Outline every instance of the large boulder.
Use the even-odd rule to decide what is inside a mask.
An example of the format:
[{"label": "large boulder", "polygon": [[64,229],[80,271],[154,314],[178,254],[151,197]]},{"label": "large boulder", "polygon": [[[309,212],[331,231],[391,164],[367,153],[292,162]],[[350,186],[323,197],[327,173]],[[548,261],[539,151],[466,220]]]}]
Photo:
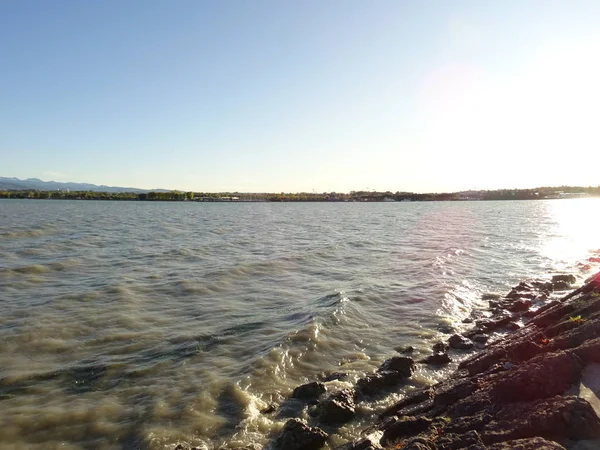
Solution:
[{"label": "large boulder", "polygon": [[575,283],[577,280],[575,276],[571,274],[558,274],[560,275],[556,275],[552,276],[552,280],[551,278],[552,283],[559,282],[565,282],[571,284]]},{"label": "large boulder", "polygon": [[393,387],[402,381],[406,379],[400,372],[392,371],[380,371],[368,375],[358,380],[356,386],[358,392],[365,395],[374,395],[380,393],[382,389]]},{"label": "large boulder", "polygon": [[317,450],[321,448],[327,440],[328,436],[324,431],[317,427],[310,427],[298,419],[291,419],[287,421],[282,430],[273,443],[273,450]]},{"label": "large boulder", "polygon": [[304,399],[312,399],[318,397],[326,392],[326,388],[324,383],[318,382],[312,382],[296,387],[293,392],[292,395],[293,398]]},{"label": "large boulder", "polygon": [[451,348],[463,350],[468,350],[474,347],[473,342],[469,339],[458,334],[454,334],[449,338],[448,342]]},{"label": "large boulder", "polygon": [[436,353],[438,354],[431,355],[420,361],[422,362],[431,365],[444,365],[450,363],[452,360],[447,353]]},{"label": "large boulder", "polygon": [[389,371],[398,372],[401,377],[407,378],[412,376],[416,366],[414,360],[409,357],[397,356],[388,359],[382,364],[378,370],[380,372]]},{"label": "large boulder", "polygon": [[355,392],[350,389],[346,389],[333,394],[318,404],[315,411],[315,415],[320,422],[330,424],[338,424],[345,423],[353,419],[355,412],[355,399],[354,401]]},{"label": "large boulder", "polygon": [[524,312],[528,310],[532,305],[532,300],[526,299],[518,299],[506,306],[506,310],[513,312]]}]

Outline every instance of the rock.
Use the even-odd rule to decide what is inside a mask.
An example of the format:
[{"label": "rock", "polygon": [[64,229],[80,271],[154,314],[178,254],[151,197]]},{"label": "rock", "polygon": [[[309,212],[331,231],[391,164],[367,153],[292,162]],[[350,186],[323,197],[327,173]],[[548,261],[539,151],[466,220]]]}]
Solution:
[{"label": "rock", "polygon": [[438,331],[439,331],[442,333],[449,334],[453,334],[455,331],[455,329],[453,325],[444,323],[442,323],[437,326]]},{"label": "rock", "polygon": [[381,441],[384,446],[385,446],[399,439],[414,436],[426,430],[431,425],[432,421],[431,419],[421,416],[417,417],[410,417],[404,416],[393,421],[388,424],[385,429]]},{"label": "rock", "polygon": [[471,337],[472,341],[479,343],[485,343],[489,340],[489,336],[481,333],[477,333]]},{"label": "rock", "polygon": [[557,291],[562,291],[567,290],[571,288],[571,284],[569,282],[565,281],[554,281],[556,282],[552,282],[552,290]]},{"label": "rock", "polygon": [[261,410],[260,411],[261,414],[268,414],[273,413],[276,409],[275,405],[271,404],[270,403],[267,407]]},{"label": "rock", "polygon": [[468,317],[464,319],[463,318],[462,323],[469,324],[474,322],[474,319],[470,317]]},{"label": "rock", "polygon": [[382,364],[378,370],[378,372],[389,371],[398,372],[401,377],[410,377],[413,373],[415,369],[415,362],[412,358],[408,357],[403,357],[399,356],[388,359]]},{"label": "rock", "polygon": [[562,446],[555,442],[538,437],[515,440],[494,444],[488,447],[488,450],[567,450]]},{"label": "rock", "polygon": [[479,434],[474,429],[463,434],[445,433],[434,441],[438,450],[448,450],[461,449],[473,446],[477,446],[479,448],[485,448],[482,440]]},{"label": "rock", "polygon": [[520,329],[521,327],[519,324],[513,321],[511,321],[504,327],[508,330],[511,331],[515,331]]},{"label": "rock", "polygon": [[497,300],[501,298],[502,297],[500,294],[494,293],[484,293],[481,298],[485,301],[488,300]]},{"label": "rock", "polygon": [[405,347],[397,347],[394,349],[400,353],[407,354],[413,353],[415,350],[415,348],[413,346],[409,345]]},{"label": "rock", "polygon": [[298,419],[291,419],[287,421],[282,430],[273,443],[273,450],[317,450],[321,448],[328,438],[328,434],[317,427],[310,427]]},{"label": "rock", "polygon": [[434,398],[434,406],[445,406],[453,404],[462,399],[467,397],[478,389],[478,384],[470,379],[461,379],[448,381],[436,390],[436,394]]},{"label": "rock", "polygon": [[404,398],[392,405],[382,412],[379,416],[381,418],[388,417],[394,415],[399,411],[409,406],[425,402],[426,401],[432,399],[434,392],[431,387],[428,387],[412,393],[408,395]]},{"label": "rock", "polygon": [[512,312],[523,312],[529,310],[532,304],[532,300],[526,299],[518,299],[513,302],[509,305],[507,307],[508,310]]},{"label": "rock", "polygon": [[481,319],[476,321],[476,325],[477,327],[486,331],[489,331],[504,327],[505,326],[512,321],[512,316],[509,314],[504,314],[492,319],[491,318]]},{"label": "rock", "polygon": [[493,420],[493,416],[490,414],[485,412],[481,412],[471,416],[462,416],[451,420],[451,421],[445,429],[446,432],[461,434],[471,430],[480,431],[491,421]]},{"label": "rock", "polygon": [[[263,448],[259,445],[255,444],[251,444],[243,447],[232,447],[231,450],[260,450]],[[208,448],[206,447],[204,447],[201,449],[199,447],[197,448],[190,449],[192,450],[208,450]]]},{"label": "rock", "polygon": [[336,447],[336,450],[381,450],[384,448],[378,443],[379,439],[375,439],[370,437],[366,437],[359,440],[353,443],[346,444],[340,447]]},{"label": "rock", "polygon": [[429,439],[425,437],[417,437],[410,440],[400,447],[403,450],[438,450],[434,443]]},{"label": "rock", "polygon": [[575,276],[571,274],[560,274],[552,276],[551,282],[553,283],[560,282],[565,282],[571,284],[575,283],[577,280]]},{"label": "rock", "polygon": [[420,361],[427,364],[432,365],[442,365],[450,363],[452,360],[448,355],[447,353],[436,353],[438,354],[431,355]]},{"label": "rock", "polygon": [[574,440],[595,439],[600,437],[600,420],[588,402],[582,399],[570,396],[566,397],[556,396],[554,397],[528,402],[513,403],[497,410],[493,421],[487,424],[481,433],[482,439],[486,445],[517,439],[539,437],[551,439],[570,439]]},{"label": "rock", "polygon": [[436,353],[444,353],[448,351],[449,350],[449,346],[445,343],[441,342],[437,342],[439,343],[435,343],[432,347],[433,352]]},{"label": "rock", "polygon": [[579,358],[570,353],[559,351],[555,353],[543,353],[507,372],[493,387],[493,395],[497,402],[504,403],[538,399],[564,393],[580,377],[582,369]]},{"label": "rock", "polygon": [[323,382],[328,382],[338,380],[343,381],[341,380],[346,380],[348,377],[348,373],[342,372],[335,372],[330,374],[323,377]]},{"label": "rock", "polygon": [[[183,445],[184,444],[179,444],[172,450],[208,450],[208,448],[207,447],[203,445],[202,447],[198,446],[191,447]],[[246,450],[246,449],[250,450],[254,450],[254,448],[249,447],[245,447],[238,450]]]},{"label": "rock", "polygon": [[529,360],[537,355],[546,351],[546,349],[532,341],[528,340],[525,340],[520,342],[515,345],[511,346],[507,349],[507,353],[511,360],[518,362],[526,361]]},{"label": "rock", "polygon": [[345,423],[351,420],[355,414],[354,390],[347,389],[333,394],[318,404],[316,408],[316,416],[320,422],[329,424],[338,423]]},{"label": "rock", "polygon": [[357,389],[361,394],[372,395],[379,393],[382,390],[394,386],[406,378],[401,373],[394,371],[379,371],[376,373],[368,375],[358,380],[356,385]]},{"label": "rock", "polygon": [[296,387],[293,392],[292,395],[293,398],[304,399],[312,399],[318,397],[326,392],[326,388],[324,384],[320,382],[312,382]]},{"label": "rock", "polygon": [[448,342],[451,348],[463,350],[467,350],[471,349],[474,345],[472,341],[458,334],[454,334],[449,338]]}]

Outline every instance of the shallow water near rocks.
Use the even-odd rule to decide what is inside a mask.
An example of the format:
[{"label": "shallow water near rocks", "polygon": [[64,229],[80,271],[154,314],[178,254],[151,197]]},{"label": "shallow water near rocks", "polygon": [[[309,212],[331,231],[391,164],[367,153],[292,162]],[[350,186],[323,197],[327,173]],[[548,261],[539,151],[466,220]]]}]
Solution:
[{"label": "shallow water near rocks", "polygon": [[[486,308],[482,293],[505,293],[520,280],[569,271],[582,280],[599,267],[589,260],[600,247],[595,224],[600,214],[600,199],[507,202],[358,203],[175,203],[0,200],[0,423],[2,448],[131,449],[164,449],[181,442],[211,449],[250,443],[265,444],[290,415],[307,415],[301,404],[287,400],[295,386],[335,371],[348,372],[349,380],[332,382],[341,389],[377,367],[400,346],[413,345],[417,356],[427,355],[432,343],[447,337],[473,310]],[[333,445],[356,436],[365,420],[399,398],[397,394],[360,403],[358,419],[338,430]],[[404,390],[435,381],[452,369],[452,365],[436,371],[421,365]],[[276,407],[272,414],[259,412],[271,405]]]}]

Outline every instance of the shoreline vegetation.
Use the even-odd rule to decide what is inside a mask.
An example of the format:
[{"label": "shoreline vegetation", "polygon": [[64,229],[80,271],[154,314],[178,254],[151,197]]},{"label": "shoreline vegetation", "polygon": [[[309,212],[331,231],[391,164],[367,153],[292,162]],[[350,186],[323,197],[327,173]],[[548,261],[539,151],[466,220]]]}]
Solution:
[{"label": "shoreline vegetation", "polygon": [[[489,312],[475,312],[463,322],[469,324],[470,329],[461,333],[457,332],[444,342],[435,344],[430,355],[417,359],[411,346],[399,349],[400,355],[386,360],[376,372],[359,379],[355,386],[341,389],[330,381],[344,378],[341,372],[297,387],[289,398],[307,409],[309,421],[291,417],[265,448],[276,450],[320,450],[340,426],[353,420],[359,415],[357,406],[365,399],[384,396],[400,391],[419,363],[441,368],[454,359],[461,359],[456,371],[443,381],[411,392],[383,411],[362,432],[358,440],[334,448],[338,450],[369,450],[392,449],[415,450],[565,450],[586,450],[600,448],[600,333],[600,272],[588,279],[582,287],[571,291],[574,275],[558,274],[549,279],[523,281],[506,295],[487,294],[484,298],[489,301]],[[269,415],[277,414],[278,407],[273,405],[261,413]],[[248,444],[238,450],[261,449],[255,444]],[[187,446],[179,444],[177,450],[191,450]]]},{"label": "shoreline vegetation", "polygon": [[430,193],[358,191],[352,191],[348,193],[325,192],[321,193],[254,193],[222,192],[218,193],[173,191],[126,192],[72,191],[68,189],[50,190],[0,190],[0,199],[38,199],[61,200],[101,200],[134,201],[185,201],[208,202],[404,202],[427,201],[470,201],[493,200],[532,200],[595,197],[600,197],[600,186],[594,187],[561,186],[559,187],[542,187],[534,189],[515,189],[466,191],[450,193]]}]

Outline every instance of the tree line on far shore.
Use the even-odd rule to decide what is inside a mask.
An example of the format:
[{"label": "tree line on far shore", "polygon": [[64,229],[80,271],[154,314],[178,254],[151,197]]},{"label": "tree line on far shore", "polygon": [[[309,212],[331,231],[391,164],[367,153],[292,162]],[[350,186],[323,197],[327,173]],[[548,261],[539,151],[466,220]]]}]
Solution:
[{"label": "tree line on far shore", "polygon": [[0,190],[0,198],[35,199],[92,200],[160,201],[192,201],[209,202],[254,201],[281,202],[368,201],[446,201],[469,200],[523,200],[557,198],[567,198],[589,196],[600,196],[600,186],[588,187],[559,186],[561,187],[542,187],[534,189],[518,189],[467,191],[455,193],[428,193],[424,194],[407,192],[397,192],[353,191],[349,193],[324,192],[320,193],[242,193],[236,192],[218,193],[173,191],[140,193],[128,192],[111,193],[106,192],[57,190],[53,191],[23,190]]}]

